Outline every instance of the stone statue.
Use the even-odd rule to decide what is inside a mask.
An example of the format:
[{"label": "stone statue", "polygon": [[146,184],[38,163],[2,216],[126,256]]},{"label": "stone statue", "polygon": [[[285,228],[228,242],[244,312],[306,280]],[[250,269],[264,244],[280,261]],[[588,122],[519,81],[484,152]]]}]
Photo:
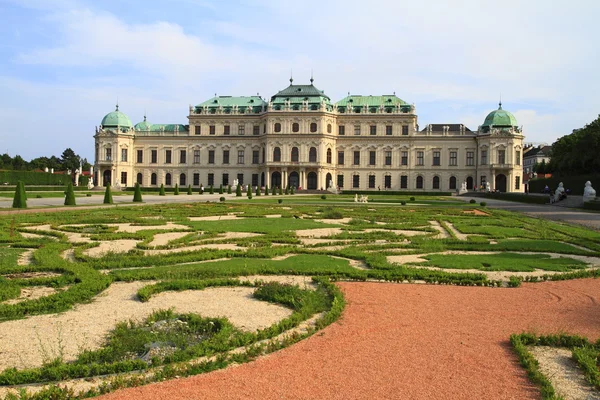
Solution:
[{"label": "stone statue", "polygon": [[461,195],[467,193],[468,193],[467,186],[466,182],[462,182],[461,187],[459,191],[459,195]]},{"label": "stone statue", "polygon": [[234,179],[233,183],[233,187],[237,188],[238,184],[239,184],[239,180],[238,179]]},{"label": "stone statue", "polygon": [[554,194],[554,202],[558,202],[556,201],[562,200],[563,197],[566,196],[564,187],[562,182],[560,182]]},{"label": "stone statue", "polygon": [[487,182],[486,183],[486,192],[491,192],[491,186],[489,181]]},{"label": "stone statue", "polygon": [[594,200],[596,196],[596,192],[595,188],[594,190],[590,181],[586,181],[583,196],[583,201],[586,202],[592,200]]},{"label": "stone statue", "polygon": [[94,185],[93,182],[93,178],[94,177],[90,176],[88,181],[88,185],[87,186],[89,190],[93,189]]},{"label": "stone statue", "polygon": [[117,180],[115,184],[115,187],[113,187],[117,190],[120,190],[121,188],[120,180]]},{"label": "stone statue", "polygon": [[356,204],[359,200],[358,199],[358,194],[355,194],[354,201]]},{"label": "stone statue", "polygon": [[328,189],[334,188],[333,187],[333,181],[331,178],[328,183]]}]

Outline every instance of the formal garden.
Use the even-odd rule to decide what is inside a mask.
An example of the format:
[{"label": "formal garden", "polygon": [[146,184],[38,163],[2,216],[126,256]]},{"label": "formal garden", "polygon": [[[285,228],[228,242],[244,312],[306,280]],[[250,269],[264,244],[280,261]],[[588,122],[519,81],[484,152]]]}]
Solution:
[{"label": "formal garden", "polygon": [[[102,394],[121,388],[207,372],[246,362],[301,341],[343,316],[345,299],[336,281],[368,281],[487,287],[491,290],[513,290],[524,283],[598,277],[600,273],[600,232],[485,207],[485,203],[467,203],[440,196],[370,196],[368,203],[356,203],[354,196],[328,195],[320,196],[265,196],[233,201],[106,207],[47,213],[34,211],[1,215],[0,222],[0,396],[11,398],[64,398]],[[542,373],[534,348],[549,345],[566,349],[582,368],[592,390],[600,390],[598,344],[565,332],[543,332],[549,336],[517,331],[510,339],[520,360],[547,399],[556,394],[552,381]]]}]

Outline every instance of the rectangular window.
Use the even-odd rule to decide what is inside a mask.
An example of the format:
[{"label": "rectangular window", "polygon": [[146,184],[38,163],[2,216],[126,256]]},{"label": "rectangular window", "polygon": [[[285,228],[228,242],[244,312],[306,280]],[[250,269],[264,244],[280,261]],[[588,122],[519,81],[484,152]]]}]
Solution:
[{"label": "rectangular window", "polygon": [[165,162],[166,164],[170,164],[172,161],[172,151],[170,150],[166,150],[165,153]]},{"label": "rectangular window", "polygon": [[386,151],[385,154],[385,165],[387,166],[391,166],[392,164],[392,151]]},{"label": "rectangular window", "polygon": [[521,153],[520,151],[516,151],[515,156],[515,164],[517,165],[521,165]]},{"label": "rectangular window", "polygon": [[498,164],[505,164],[506,159],[505,158],[505,150],[499,150],[498,153]]},{"label": "rectangular window", "polygon": [[200,150],[194,150],[193,157],[193,163],[195,164],[199,164],[200,162]]},{"label": "rectangular window", "polygon": [[344,165],[344,151],[338,151],[338,165]]},{"label": "rectangular window", "polygon": [[128,150],[126,149],[121,149],[121,161],[123,162],[127,162],[128,154]]},{"label": "rectangular window", "polygon": [[196,125],[195,127],[194,125],[194,134],[196,135],[200,135],[201,133],[201,127],[200,125]]},{"label": "rectangular window", "polygon": [[210,125],[209,128],[209,134],[211,135],[215,135],[216,131],[216,129],[215,125]]},{"label": "rectangular window", "polygon": [[193,185],[195,186],[199,186],[200,184],[200,174],[198,173],[194,173],[193,176]]},{"label": "rectangular window", "polygon": [[230,125],[224,125],[224,129],[223,134],[226,135],[230,135]]},{"label": "rectangular window", "polygon": [[252,164],[259,164],[259,150],[253,150],[252,155]]},{"label": "rectangular window", "polygon": [[361,126],[359,125],[355,125],[354,128],[354,135],[360,135],[361,133]]},{"label": "rectangular window", "polygon": [[467,152],[466,165],[469,166],[474,166],[474,153],[473,151],[469,151]]},{"label": "rectangular window", "polygon": [[369,165],[375,165],[376,163],[376,151],[370,151],[369,154]]},{"label": "rectangular window", "polygon": [[156,164],[157,162],[157,150],[151,150],[151,163]]},{"label": "rectangular window", "polygon": [[180,164],[185,164],[187,161],[187,151],[185,150],[180,150]]},{"label": "rectangular window", "polygon": [[208,157],[208,164],[214,164],[215,162],[215,151],[213,150],[209,150]]},{"label": "rectangular window", "polygon": [[207,178],[208,180],[207,185],[210,186],[214,186],[214,173],[208,173],[208,178]]},{"label": "rectangular window", "polygon": [[408,135],[409,132],[408,125],[403,125],[402,128],[402,135]]},{"label": "rectangular window", "polygon": [[244,175],[243,173],[239,173],[238,175],[237,173],[237,178],[238,182],[240,185],[244,185]]},{"label": "rectangular window", "polygon": [[344,186],[344,176],[345,175],[341,174],[337,176],[337,184],[338,188],[343,188]]},{"label": "rectangular window", "polygon": [[338,125],[338,134],[341,136],[345,135],[345,127],[344,125],[340,125],[339,127]]},{"label": "rectangular window", "polygon": [[258,174],[252,174],[252,185],[253,187],[257,187],[258,186],[259,176]]},{"label": "rectangular window", "polygon": [[433,165],[435,166],[439,166],[440,164],[440,151],[434,151],[433,154]]},{"label": "rectangular window", "polygon": [[121,184],[124,186],[128,185],[127,184],[127,172],[123,172],[125,171],[121,172]]},{"label": "rectangular window", "polygon": [[393,131],[392,125],[387,125],[386,128],[386,135],[392,135]]},{"label": "rectangular window", "polygon": [[406,166],[408,165],[408,151],[402,151],[401,154],[401,165]]},{"label": "rectangular window", "polygon": [[254,125],[253,128],[253,135],[259,135],[260,133],[260,126],[258,125]]},{"label": "rectangular window", "polygon": [[241,124],[239,124],[238,127],[238,135],[245,135],[245,125]]},{"label": "rectangular window", "polygon": [[487,165],[487,150],[482,150],[481,153],[481,165]]},{"label": "rectangular window", "polygon": [[368,187],[372,189],[376,188],[375,187],[375,175],[369,175],[368,180]]},{"label": "rectangular window", "polygon": [[353,175],[352,184],[353,184],[352,187],[355,188],[359,188],[360,186],[360,176],[358,175]]},{"label": "rectangular window", "polygon": [[112,149],[110,148],[106,148],[106,156],[105,160],[107,161],[111,161],[112,159]]},{"label": "rectangular window", "polygon": [[238,150],[238,164],[243,164],[245,163],[244,158],[244,154],[245,154],[244,150]]},{"label": "rectangular window", "polygon": [[136,162],[139,163],[143,163],[143,150],[137,150],[137,158]]},{"label": "rectangular window", "polygon": [[354,156],[353,165],[359,165],[360,163],[360,151],[354,151],[353,156]]},{"label": "rectangular window", "polygon": [[417,165],[421,166],[424,165],[424,152],[422,151],[417,151]]},{"label": "rectangular window", "polygon": [[223,150],[223,154],[222,163],[225,164],[229,164],[229,150]]},{"label": "rectangular window", "polygon": [[516,176],[515,179],[515,188],[516,190],[520,190],[521,178],[520,176]]},{"label": "rectangular window", "polygon": [[400,185],[401,189],[407,189],[408,187],[408,176],[404,175],[401,176]]},{"label": "rectangular window", "polygon": [[391,189],[391,177],[390,175],[386,175],[384,178],[384,188],[389,189]]},{"label": "rectangular window", "polygon": [[450,158],[449,165],[452,166],[456,166],[457,164],[457,152],[455,151],[451,151],[450,154]]},{"label": "rectangular window", "polygon": [[376,135],[377,133],[377,126],[375,125],[370,125],[370,135]]},{"label": "rectangular window", "polygon": [[229,185],[229,174],[227,173],[223,173],[222,176],[222,185],[225,186]]}]

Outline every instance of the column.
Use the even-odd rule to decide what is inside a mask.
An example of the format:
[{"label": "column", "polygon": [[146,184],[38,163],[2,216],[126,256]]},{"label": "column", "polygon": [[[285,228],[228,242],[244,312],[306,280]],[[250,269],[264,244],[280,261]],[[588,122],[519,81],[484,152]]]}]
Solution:
[{"label": "column", "polygon": [[271,189],[271,185],[270,178],[271,177],[270,172],[270,168],[267,167],[265,171],[265,185],[270,189]]},{"label": "column", "polygon": [[282,169],[282,188],[286,188],[287,187],[288,179],[287,180],[288,176],[287,168],[283,168],[285,169]]}]

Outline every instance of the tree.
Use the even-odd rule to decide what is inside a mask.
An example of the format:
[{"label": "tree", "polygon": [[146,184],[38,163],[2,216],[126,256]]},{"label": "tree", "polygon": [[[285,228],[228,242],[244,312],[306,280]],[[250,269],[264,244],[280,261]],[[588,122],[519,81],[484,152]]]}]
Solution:
[{"label": "tree", "polygon": [[65,200],[64,205],[68,206],[72,206],[76,205],[76,203],[74,191],[72,182],[68,182],[67,188],[65,192]]},{"label": "tree", "polygon": [[179,195],[179,189],[178,184],[176,184],[174,190],[174,195]]},{"label": "tree", "polygon": [[256,189],[256,196],[260,196],[261,195],[261,191],[259,186],[257,186]]},{"label": "tree", "polygon": [[142,194],[141,187],[138,182],[135,185],[135,190],[133,200],[133,202],[142,202]]},{"label": "tree", "polygon": [[164,184],[161,184],[159,191],[159,196],[164,196],[166,195],[165,191]]},{"label": "tree", "polygon": [[107,184],[105,192],[103,204],[113,204],[113,200],[112,195],[111,188],[110,184]]},{"label": "tree", "polygon": [[188,195],[192,195],[193,193],[191,185],[188,185],[187,195],[188,193]]},{"label": "tree", "polygon": [[283,190],[281,186],[279,186],[279,195],[283,195]]},{"label": "tree", "polygon": [[228,194],[232,194],[232,192],[231,185],[228,185],[228,189],[227,192]]},{"label": "tree", "polygon": [[242,195],[242,189],[240,184],[238,184],[236,190],[236,197],[241,197]]},{"label": "tree", "polygon": [[12,165],[14,170],[21,170],[26,169],[27,163],[20,155],[16,155],[12,160]]},{"label": "tree", "polygon": [[272,187],[272,195],[276,195],[276,187],[274,184]]},{"label": "tree", "polygon": [[269,195],[269,189],[267,185],[265,185],[264,193],[266,197],[267,196]]},{"label": "tree", "polygon": [[16,188],[15,193],[13,200],[12,208],[27,208],[27,205],[26,200],[27,200],[25,191],[24,184],[22,181],[18,181]]},{"label": "tree", "polygon": [[595,174],[600,173],[600,146],[600,117],[580,129],[574,130],[572,134],[561,137],[552,145],[552,150],[550,166],[550,170],[562,176],[581,174]]},{"label": "tree", "polygon": [[222,183],[219,188],[219,194],[224,194],[224,191]]},{"label": "tree", "polygon": [[248,185],[247,188],[247,195],[248,199],[252,199],[252,190],[250,185]]},{"label": "tree", "polygon": [[66,148],[63,152],[60,159],[61,169],[64,170],[71,170],[72,174],[77,169],[79,169],[81,165],[81,158],[70,148]]},{"label": "tree", "polygon": [[214,194],[214,190],[213,185],[210,185],[209,192],[209,194]]}]

